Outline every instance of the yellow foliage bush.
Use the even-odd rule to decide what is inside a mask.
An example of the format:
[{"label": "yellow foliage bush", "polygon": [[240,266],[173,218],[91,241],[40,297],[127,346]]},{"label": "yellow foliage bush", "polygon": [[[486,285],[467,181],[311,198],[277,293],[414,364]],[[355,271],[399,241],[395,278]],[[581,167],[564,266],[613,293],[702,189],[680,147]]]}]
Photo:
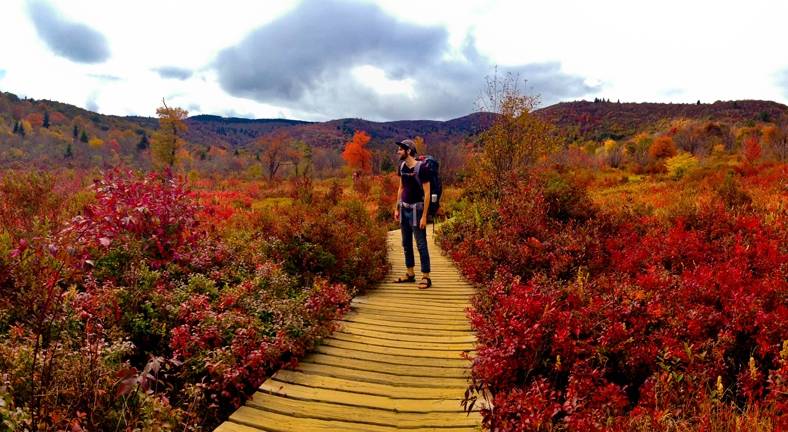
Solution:
[{"label": "yellow foliage bush", "polygon": [[689,153],[683,152],[666,160],[666,166],[669,176],[676,179],[680,178],[699,167],[699,161],[695,156]]},{"label": "yellow foliage bush", "polygon": [[95,150],[102,148],[104,142],[102,139],[98,138],[94,138],[90,139],[88,145],[93,149],[97,149]]}]

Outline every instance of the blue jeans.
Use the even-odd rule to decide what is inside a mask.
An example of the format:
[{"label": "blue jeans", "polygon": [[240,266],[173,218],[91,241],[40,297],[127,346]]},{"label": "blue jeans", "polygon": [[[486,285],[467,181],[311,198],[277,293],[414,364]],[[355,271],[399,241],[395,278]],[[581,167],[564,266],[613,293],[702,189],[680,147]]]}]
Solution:
[{"label": "blue jeans", "polygon": [[415,261],[413,247],[413,238],[415,234],[416,244],[420,255],[421,273],[430,273],[430,261],[426,237],[427,235],[426,229],[420,229],[419,226],[412,226],[413,211],[417,211],[417,223],[419,223],[424,210],[417,210],[402,207],[400,210],[400,223],[402,238],[402,244],[405,256],[406,267],[410,268],[415,266]]}]

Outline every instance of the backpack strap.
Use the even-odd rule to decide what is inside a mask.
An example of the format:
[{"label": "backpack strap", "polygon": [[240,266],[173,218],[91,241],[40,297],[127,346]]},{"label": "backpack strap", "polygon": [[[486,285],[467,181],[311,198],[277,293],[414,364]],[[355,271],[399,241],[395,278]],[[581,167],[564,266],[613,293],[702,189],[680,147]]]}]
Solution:
[{"label": "backpack strap", "polygon": [[[414,177],[420,186],[422,186],[422,182],[419,176],[420,169],[423,162],[424,161],[417,161],[417,163],[414,167],[414,172],[407,175]],[[403,169],[405,166],[406,161],[402,161],[399,168],[399,174],[401,178],[403,175]]]},{"label": "backpack strap", "polygon": [[417,161],[417,163],[414,168],[414,176],[420,187],[421,185],[422,187],[422,182],[419,176],[420,169],[423,162],[424,161]]}]

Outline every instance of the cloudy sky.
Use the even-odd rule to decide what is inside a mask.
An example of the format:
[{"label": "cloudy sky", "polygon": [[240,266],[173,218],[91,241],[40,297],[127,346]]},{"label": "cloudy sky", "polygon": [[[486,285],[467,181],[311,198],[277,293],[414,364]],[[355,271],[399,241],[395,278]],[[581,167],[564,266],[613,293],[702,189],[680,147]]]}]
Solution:
[{"label": "cloudy sky", "polygon": [[374,120],[421,119],[448,119],[474,112],[486,78],[495,71],[516,73],[526,81],[526,92],[540,95],[543,106],[566,100],[602,98],[625,101],[689,102],[740,99],[765,99],[788,103],[788,58],[785,54],[788,2],[776,0],[635,2],[631,1],[415,0],[192,1],[158,0],[112,1],[98,0],[3,0],[0,4],[0,90],[34,98],[59,100],[106,114],[153,116],[161,101],[186,108],[190,113],[259,118],[284,117],[311,120],[357,117]]}]

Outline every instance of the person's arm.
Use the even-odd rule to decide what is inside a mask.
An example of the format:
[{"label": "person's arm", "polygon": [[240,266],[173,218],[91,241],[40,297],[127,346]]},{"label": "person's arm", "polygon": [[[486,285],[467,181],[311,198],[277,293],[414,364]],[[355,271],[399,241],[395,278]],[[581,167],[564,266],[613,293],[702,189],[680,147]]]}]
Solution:
[{"label": "person's arm", "polygon": [[430,189],[430,185],[429,181],[422,183],[424,194],[424,210],[419,225],[421,229],[425,229],[427,224],[427,218],[429,207],[431,200]]}]

